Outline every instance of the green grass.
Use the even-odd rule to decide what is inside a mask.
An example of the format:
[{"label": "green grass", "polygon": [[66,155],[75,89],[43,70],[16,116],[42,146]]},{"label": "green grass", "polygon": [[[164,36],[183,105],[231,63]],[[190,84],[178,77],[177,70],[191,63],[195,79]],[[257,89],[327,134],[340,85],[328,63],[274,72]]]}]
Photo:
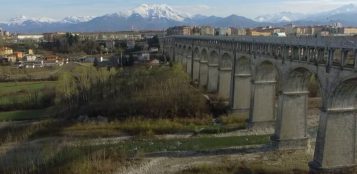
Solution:
[{"label": "green grass", "polygon": [[120,149],[125,149],[125,151],[136,151],[146,153],[156,152],[171,151],[204,151],[223,148],[240,146],[265,144],[269,143],[269,136],[265,135],[260,136],[244,136],[222,137],[200,137],[194,138],[172,139],[148,139],[132,140],[121,143],[117,145]]},{"label": "green grass", "polygon": [[[37,82],[4,82],[0,83],[0,106],[7,107],[5,106],[17,105],[22,104],[26,102],[30,99],[34,97],[35,93],[37,95],[38,99],[40,99],[45,96],[43,91],[48,91],[52,90],[55,86],[57,82],[55,81],[39,81]],[[15,110],[20,108],[15,108],[17,109],[12,109]]]},{"label": "green grass", "polygon": [[126,120],[118,121],[114,121],[107,123],[103,123],[99,124],[94,122],[84,123],[74,123],[69,126],[64,127],[61,131],[60,134],[71,136],[69,135],[84,136],[88,135],[91,136],[102,136],[107,137],[114,136],[120,134],[124,134],[144,136],[148,136],[164,134],[208,134],[223,133],[247,128],[245,121],[228,124],[213,125],[212,121],[212,117],[208,116],[199,118],[187,118],[165,119],[155,119],[135,118],[131,118]]},{"label": "green grass", "polygon": [[37,82],[4,82],[0,83],[0,96],[8,96],[10,92],[12,94],[16,93],[20,93],[27,90],[29,91],[34,90],[40,90],[46,87],[52,87],[57,83],[54,81],[41,81]]},{"label": "green grass", "polygon": [[48,109],[43,109],[41,110],[34,110],[18,111],[0,112],[0,121],[13,121],[30,120],[34,120],[43,119],[49,117]]}]

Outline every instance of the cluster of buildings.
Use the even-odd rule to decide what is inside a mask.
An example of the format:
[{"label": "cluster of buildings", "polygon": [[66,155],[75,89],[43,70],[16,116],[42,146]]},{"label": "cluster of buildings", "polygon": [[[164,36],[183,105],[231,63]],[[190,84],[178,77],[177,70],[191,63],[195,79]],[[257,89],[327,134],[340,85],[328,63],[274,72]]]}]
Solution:
[{"label": "cluster of buildings", "polygon": [[[139,31],[141,32],[133,31],[125,31],[121,32],[74,32],[70,34],[76,35],[78,36],[80,40],[84,40],[105,41],[110,41],[117,40],[121,41],[126,40],[133,40],[135,41],[150,38],[156,35],[163,36],[163,32],[159,31]],[[53,33],[33,34],[17,34],[14,39],[18,42],[28,41],[41,42],[53,42],[57,39],[64,37],[66,34],[66,32],[51,32]]]},{"label": "cluster of buildings", "polygon": [[46,56],[35,54],[34,52],[31,48],[25,51],[14,51],[12,48],[8,47],[0,47],[0,63],[11,63],[16,65],[17,67],[22,68],[31,68],[42,67],[57,66],[61,66],[65,63],[64,59],[58,56],[52,55],[44,55]]},{"label": "cluster of buildings", "polygon": [[274,27],[270,26],[253,28],[245,28],[225,27],[215,28],[211,26],[177,26],[167,29],[166,35],[201,35],[212,36],[216,35],[221,36],[274,36],[278,37],[295,36],[352,36],[357,35],[357,27],[344,27],[339,23],[335,23],[331,25],[306,26],[296,26],[292,24],[289,24],[282,27]]},{"label": "cluster of buildings", "polygon": [[11,37],[11,33],[7,31],[2,29],[1,27],[0,30],[0,38],[3,39],[7,39]]}]

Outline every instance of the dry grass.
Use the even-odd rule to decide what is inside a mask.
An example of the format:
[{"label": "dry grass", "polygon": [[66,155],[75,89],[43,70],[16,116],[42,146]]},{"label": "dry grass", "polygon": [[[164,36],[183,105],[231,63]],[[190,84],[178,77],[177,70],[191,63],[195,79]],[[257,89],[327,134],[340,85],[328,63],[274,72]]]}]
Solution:
[{"label": "dry grass", "polygon": [[270,152],[262,154],[256,155],[253,157],[248,155],[240,157],[239,159],[227,157],[222,159],[214,163],[200,164],[194,166],[188,169],[182,171],[177,174],[278,174],[282,173],[287,174],[308,174],[308,168],[307,164],[312,157],[309,155],[301,151],[297,152]]},{"label": "dry grass", "polygon": [[13,173],[20,174],[37,173],[60,174],[64,173],[69,174],[83,174],[112,173],[129,164],[139,162],[137,161],[128,159],[125,152],[120,151],[118,148],[105,146],[64,146],[56,144],[47,144],[49,145],[38,146],[29,146],[22,148],[13,149],[0,156],[0,173]]}]

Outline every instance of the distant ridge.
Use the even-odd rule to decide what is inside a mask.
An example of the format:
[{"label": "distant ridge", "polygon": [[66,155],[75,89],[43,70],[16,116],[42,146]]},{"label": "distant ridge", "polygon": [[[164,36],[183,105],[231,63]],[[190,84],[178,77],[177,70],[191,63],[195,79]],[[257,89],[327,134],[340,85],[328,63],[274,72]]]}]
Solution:
[{"label": "distant ridge", "polygon": [[259,16],[253,20],[242,16],[232,15],[224,17],[197,15],[193,16],[176,10],[168,5],[162,4],[143,4],[135,8],[124,12],[108,14],[101,16],[87,16],[79,17],[73,16],[67,17],[61,20],[56,20],[46,17],[34,18],[23,16],[14,18],[5,23],[0,23],[0,27],[8,31],[18,33],[31,33],[54,32],[62,31],[73,32],[119,31],[126,30],[162,30],[172,26],[183,25],[210,25],[214,27],[239,27],[246,28],[270,25],[277,26],[282,26],[288,23],[292,23],[300,25],[321,25],[330,24],[335,22],[339,22],[346,26],[357,26],[357,7],[353,4],[345,5],[330,11],[314,14],[307,15],[298,13],[284,12],[269,15]]}]

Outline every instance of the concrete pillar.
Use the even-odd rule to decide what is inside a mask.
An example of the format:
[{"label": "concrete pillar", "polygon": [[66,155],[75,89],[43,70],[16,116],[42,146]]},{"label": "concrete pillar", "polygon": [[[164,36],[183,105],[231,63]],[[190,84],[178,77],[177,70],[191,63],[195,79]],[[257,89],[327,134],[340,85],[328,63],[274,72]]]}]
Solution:
[{"label": "concrete pillar", "polygon": [[218,88],[218,81],[219,73],[218,69],[219,65],[217,64],[209,64],[208,67],[208,82],[207,91],[210,92],[217,92]]},{"label": "concrete pillar", "polygon": [[252,75],[250,74],[235,74],[234,79],[234,90],[233,107],[233,111],[237,111],[239,112],[244,111],[242,112],[249,111],[250,107],[251,93],[251,85]]},{"label": "concrete pillar", "polygon": [[191,76],[192,72],[192,56],[187,56],[186,59],[186,72],[190,75],[188,76],[193,77]]},{"label": "concrete pillar", "polygon": [[218,93],[219,97],[221,97],[228,100],[230,99],[231,87],[232,72],[232,68],[220,68],[219,71],[219,78],[218,89]]},{"label": "concrete pillar", "polygon": [[204,60],[200,61],[200,69],[199,67],[200,72],[198,73],[200,73],[199,78],[200,86],[205,87],[207,87],[208,79],[208,61],[202,61]]},{"label": "concrete pillar", "polygon": [[199,79],[200,67],[200,59],[195,57],[193,61],[193,81],[197,81],[197,83]]},{"label": "concrete pillar", "polygon": [[283,92],[279,97],[279,102],[277,119],[275,133],[272,137],[273,144],[280,149],[303,149],[307,148],[308,139],[307,136],[307,125],[306,121],[308,101],[308,92],[302,91],[295,92]]},{"label": "concrete pillar", "polygon": [[187,57],[184,55],[183,54],[181,58],[182,62],[182,65],[184,69],[184,71],[188,72],[187,71]]},{"label": "concrete pillar", "polygon": [[182,55],[180,54],[178,54],[174,57],[176,57],[176,63],[180,64],[181,62],[182,64]]},{"label": "concrete pillar", "polygon": [[316,144],[315,148],[314,159],[309,165],[312,173],[330,174],[335,173],[344,173],[348,174],[357,172],[356,167],[356,123],[356,110],[342,109],[334,109],[323,112],[321,112],[319,128]]},{"label": "concrete pillar", "polygon": [[354,50],[354,68],[356,72],[357,69],[357,50]]},{"label": "concrete pillar", "polygon": [[256,81],[253,83],[253,87],[252,108],[252,112],[250,113],[249,122],[249,127],[253,129],[255,129],[274,128],[275,118],[275,101],[276,85],[276,81]]}]

